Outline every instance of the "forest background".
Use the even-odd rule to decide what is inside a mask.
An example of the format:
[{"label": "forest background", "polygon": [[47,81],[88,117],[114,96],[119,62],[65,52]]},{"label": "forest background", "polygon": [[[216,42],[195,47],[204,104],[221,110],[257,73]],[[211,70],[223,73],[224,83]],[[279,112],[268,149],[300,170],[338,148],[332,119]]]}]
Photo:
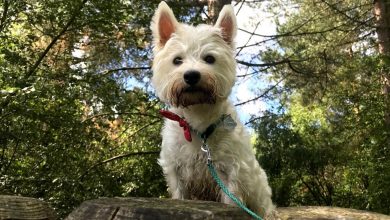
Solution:
[{"label": "forest background", "polygon": [[[163,106],[154,95],[149,83],[151,75],[151,43],[150,21],[159,1],[117,0],[0,0],[0,194],[29,196],[48,201],[63,218],[84,200],[100,197],[127,196],[168,197],[161,169],[156,162],[159,153],[161,120],[157,112]],[[252,130],[254,149],[259,161],[268,174],[274,201],[279,206],[316,205],[347,207],[390,214],[390,3],[385,0],[250,0],[232,1],[191,0],[181,1],[171,0],[167,3],[172,7],[179,20],[195,24],[214,21],[223,4],[232,3],[238,16],[243,8],[250,8],[257,13],[248,15],[252,28],[239,27],[241,33],[247,33],[247,41],[237,49],[238,81],[250,80],[253,97],[234,103],[239,107],[266,103],[265,107],[258,107],[245,124]],[[276,28],[276,34],[264,34],[264,21],[255,14],[269,14]]]}]

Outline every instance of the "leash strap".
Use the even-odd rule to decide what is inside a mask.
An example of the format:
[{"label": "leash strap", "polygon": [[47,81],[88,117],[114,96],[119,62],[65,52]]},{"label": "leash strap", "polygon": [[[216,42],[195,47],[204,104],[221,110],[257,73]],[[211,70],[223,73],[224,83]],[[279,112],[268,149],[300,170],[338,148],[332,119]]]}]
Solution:
[{"label": "leash strap", "polygon": [[207,163],[208,169],[211,175],[217,184],[226,195],[238,206],[250,215],[255,219],[259,220],[263,220],[262,218],[247,207],[233,194],[232,194],[224,184],[222,180],[220,179],[214,166],[213,165],[210,150],[207,144],[206,145],[206,140],[203,140],[203,143],[201,149],[203,151],[207,154]]}]

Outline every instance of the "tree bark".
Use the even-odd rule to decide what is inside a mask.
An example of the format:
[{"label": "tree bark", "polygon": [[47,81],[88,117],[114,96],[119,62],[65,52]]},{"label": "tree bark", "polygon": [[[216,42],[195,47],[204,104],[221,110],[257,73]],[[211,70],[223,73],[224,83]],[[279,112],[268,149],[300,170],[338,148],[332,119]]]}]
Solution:
[{"label": "tree bark", "polygon": [[[384,129],[383,144],[376,151],[375,160],[379,162],[383,166],[376,166],[374,173],[376,177],[373,179],[385,178],[383,179],[390,178],[388,170],[390,151],[390,83],[390,1],[386,0],[374,0],[374,14],[376,18],[376,30],[378,38],[378,50],[380,57],[380,61],[379,65],[383,88],[384,104]],[[390,191],[388,190],[388,186],[384,186],[377,180],[376,187],[377,187],[375,195],[382,198],[388,198],[390,195]],[[384,211],[389,212],[388,203],[386,204],[375,204]]]},{"label": "tree bark", "polygon": [[390,1],[386,0],[374,0],[374,13],[376,18],[377,24],[376,30],[378,37],[378,50],[381,57],[381,70],[383,87],[384,103],[384,117],[385,127],[389,132],[390,128]]},{"label": "tree bark", "polygon": [[218,16],[224,5],[229,4],[231,4],[231,0],[207,0],[208,10],[208,23],[211,24],[215,24],[217,20]]}]

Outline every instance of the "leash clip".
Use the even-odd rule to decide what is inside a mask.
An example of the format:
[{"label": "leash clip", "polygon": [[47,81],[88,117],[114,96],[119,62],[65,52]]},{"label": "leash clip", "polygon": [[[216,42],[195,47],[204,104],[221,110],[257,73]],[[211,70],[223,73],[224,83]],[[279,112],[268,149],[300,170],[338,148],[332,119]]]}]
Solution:
[{"label": "leash clip", "polygon": [[207,157],[207,164],[211,164],[212,161],[211,154],[208,144],[207,144],[205,139],[203,139],[201,147],[201,150],[206,153]]}]

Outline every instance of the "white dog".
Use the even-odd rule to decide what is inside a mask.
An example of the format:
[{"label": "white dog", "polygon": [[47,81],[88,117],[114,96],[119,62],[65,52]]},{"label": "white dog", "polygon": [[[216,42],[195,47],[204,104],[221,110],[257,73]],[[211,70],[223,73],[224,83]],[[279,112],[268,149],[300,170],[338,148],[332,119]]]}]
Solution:
[{"label": "white dog", "polygon": [[207,165],[207,155],[201,150],[202,140],[206,141],[211,151],[212,161],[220,177],[230,191],[253,211],[262,216],[269,214],[274,208],[271,199],[271,192],[265,172],[259,165],[250,144],[250,137],[238,119],[237,114],[232,104],[228,101],[228,97],[234,84],[236,75],[236,63],[234,57],[234,39],[237,31],[235,14],[231,5],[223,7],[215,26],[205,25],[200,25],[196,27],[180,23],[176,20],[172,11],[165,2],[161,2],[153,18],[151,25],[154,41],[154,54],[152,83],[159,98],[170,106],[170,112],[165,112],[165,116],[172,120],[166,120],[162,133],[163,139],[159,163],[162,167],[171,194],[174,199],[194,199],[218,201],[229,204],[233,204],[232,200],[222,192],[210,174]]}]

